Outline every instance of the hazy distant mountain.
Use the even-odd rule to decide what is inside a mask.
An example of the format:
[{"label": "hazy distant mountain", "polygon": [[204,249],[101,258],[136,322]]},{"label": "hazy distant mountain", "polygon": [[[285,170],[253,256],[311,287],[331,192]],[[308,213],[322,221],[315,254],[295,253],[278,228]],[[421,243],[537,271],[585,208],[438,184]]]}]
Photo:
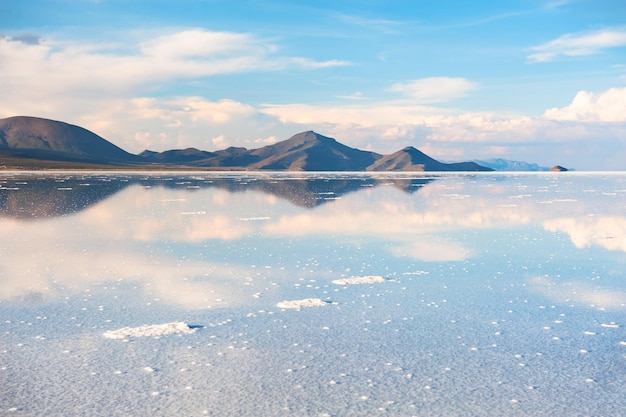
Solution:
[{"label": "hazy distant mountain", "polygon": [[95,134],[81,127],[58,121],[24,116],[18,116],[0,120],[0,153],[27,158],[62,161],[73,161],[97,163],[127,163],[135,160],[136,156],[127,152]]},{"label": "hazy distant mountain", "polygon": [[62,168],[78,167],[75,163],[89,164],[116,165],[138,168],[191,168],[214,169],[264,170],[321,171],[482,171],[492,170],[473,162],[451,163],[441,163],[410,146],[393,154],[385,156],[372,152],[352,148],[312,131],[302,132],[286,140],[260,148],[250,150],[240,147],[231,147],[213,152],[199,150],[195,148],[179,149],[157,152],[147,150],[137,155],[130,154],[88,130],[66,123],[39,118],[19,116],[0,120],[0,163],[12,166],[50,167],[49,161],[56,161],[53,167]]},{"label": "hazy distant mountain", "polygon": [[499,158],[490,158],[492,159],[480,160],[474,160],[474,162],[482,166],[488,167],[498,171],[549,171],[549,168],[545,167],[542,167],[535,163],[526,163],[528,162],[510,160]]},{"label": "hazy distant mountain", "polygon": [[383,156],[366,169],[369,171],[491,171],[491,168],[481,166],[474,162],[446,163],[439,162],[413,147],[409,146],[390,155]]}]

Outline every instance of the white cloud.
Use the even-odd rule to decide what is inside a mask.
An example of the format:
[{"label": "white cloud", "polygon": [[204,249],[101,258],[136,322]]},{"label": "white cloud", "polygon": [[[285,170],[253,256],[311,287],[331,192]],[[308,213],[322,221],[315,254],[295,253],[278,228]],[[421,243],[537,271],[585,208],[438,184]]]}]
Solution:
[{"label": "white cloud", "polygon": [[243,33],[217,32],[212,32],[199,29],[192,29],[158,37],[154,39],[146,41],[141,44],[141,49],[144,55],[154,57],[160,60],[166,61],[177,58],[196,57],[209,57],[233,53],[235,51],[244,51],[248,52],[256,50],[258,54],[263,54],[275,51],[276,48],[272,45],[265,45],[251,35]]},{"label": "white cloud", "polygon": [[583,56],[596,54],[607,48],[621,47],[626,46],[626,28],[617,28],[615,29],[605,29],[592,32],[570,34],[566,34],[549,42],[530,48],[534,52],[528,56],[529,62],[545,62],[554,60],[561,56]]},{"label": "white cloud", "polygon": [[[76,124],[91,130],[130,152],[192,147],[211,151],[230,146],[254,147],[264,145],[258,138],[286,139],[297,132],[311,129],[336,138],[347,145],[382,153],[393,152],[405,146],[415,146],[439,159],[458,160],[493,157],[492,150],[499,149],[499,156],[542,163],[537,157],[549,158],[548,164],[568,165],[580,169],[623,169],[626,156],[622,139],[626,136],[626,88],[618,88],[596,93],[581,91],[569,105],[547,109],[541,117],[445,109],[435,105],[470,93],[478,86],[465,78],[431,77],[394,84],[386,91],[396,96],[397,100],[373,100],[359,92],[324,103],[299,103],[252,105],[228,98],[214,99],[198,96],[155,97],[149,89],[156,85],[170,85],[180,79],[191,79],[219,74],[249,71],[276,71],[287,68],[310,69],[347,65],[345,61],[314,61],[307,58],[280,55],[275,44],[247,33],[215,32],[193,29],[129,42],[127,47],[115,44],[70,43],[28,35],[0,38],[0,62],[2,72],[0,117],[23,114],[50,118]],[[595,167],[585,166],[592,163],[584,155],[593,154],[601,163]],[[584,141],[588,143],[586,151],[579,147]],[[567,153],[572,159],[562,160]]]},{"label": "white cloud", "polygon": [[433,125],[446,118],[445,114],[450,112],[443,109],[390,101],[376,102],[369,102],[364,103],[334,104],[334,103],[314,105],[310,104],[298,103],[280,105],[268,104],[261,107],[260,112],[277,117],[282,123],[313,124],[349,124],[370,127],[381,125],[411,124],[420,125]]},{"label": "white cloud", "polygon": [[[89,100],[98,101],[108,98],[130,98],[152,83],[172,82],[176,80],[253,71],[276,71],[288,68],[311,69],[348,65],[348,62],[336,60],[317,61],[301,57],[281,56],[277,54],[278,46],[249,34],[207,31],[197,29],[171,33],[150,39],[138,41],[129,45],[77,43],[49,39],[43,40],[30,35],[26,37],[0,37],[0,58],[3,82],[0,87],[4,103],[14,103],[10,108],[23,107],[28,115],[37,110],[46,115],[47,106],[53,107],[59,102],[80,102],[79,108]],[[45,103],[40,109],[32,103]]]},{"label": "white cloud", "polygon": [[572,121],[601,122],[626,122],[626,87],[624,88],[612,88],[607,91],[597,95],[591,92],[583,91],[578,92],[570,105],[560,108],[552,108],[545,111],[544,117],[548,119]]},{"label": "white cloud", "polygon": [[469,92],[476,89],[476,84],[464,78],[442,77],[429,77],[410,81],[411,82],[393,84],[388,90],[392,92],[397,92],[415,99],[420,103],[434,103],[445,102],[455,98],[464,96]]}]

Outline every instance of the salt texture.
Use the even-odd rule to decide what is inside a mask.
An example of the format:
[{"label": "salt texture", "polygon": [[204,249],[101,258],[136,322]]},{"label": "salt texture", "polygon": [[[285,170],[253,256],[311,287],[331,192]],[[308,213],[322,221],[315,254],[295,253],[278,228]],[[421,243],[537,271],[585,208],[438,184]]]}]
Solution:
[{"label": "salt texture", "polygon": [[147,325],[136,327],[126,327],[116,330],[108,331],[102,334],[104,337],[112,339],[123,339],[129,337],[152,337],[172,334],[176,333],[189,334],[194,333],[196,329],[183,322],[171,322],[173,323],[168,323],[156,325]]},{"label": "salt texture", "polygon": [[380,283],[388,281],[380,276],[364,276],[362,277],[356,277],[341,279],[333,280],[332,283],[340,285],[354,285],[363,284]]},{"label": "salt texture", "polygon": [[319,307],[326,306],[328,303],[318,298],[308,298],[306,299],[298,300],[282,301],[277,303],[277,307],[285,309],[299,309],[303,307]]}]

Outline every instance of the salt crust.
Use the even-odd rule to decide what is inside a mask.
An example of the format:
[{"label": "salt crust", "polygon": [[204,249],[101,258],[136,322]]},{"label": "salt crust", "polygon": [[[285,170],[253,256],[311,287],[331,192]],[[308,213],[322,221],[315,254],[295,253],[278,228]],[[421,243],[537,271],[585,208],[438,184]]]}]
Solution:
[{"label": "salt crust", "polygon": [[172,334],[177,333],[189,334],[194,333],[196,329],[183,322],[174,322],[155,325],[147,325],[136,327],[125,327],[117,330],[113,330],[103,333],[104,337],[112,339],[122,339],[130,337],[152,337]]},{"label": "salt crust", "polygon": [[350,278],[333,280],[332,283],[340,285],[354,285],[363,284],[380,283],[388,281],[380,276],[364,276],[362,277],[354,277]]},{"label": "salt crust", "polygon": [[285,309],[299,309],[303,307],[319,307],[326,306],[328,303],[318,298],[308,298],[308,299],[285,301],[277,302],[277,307]]}]

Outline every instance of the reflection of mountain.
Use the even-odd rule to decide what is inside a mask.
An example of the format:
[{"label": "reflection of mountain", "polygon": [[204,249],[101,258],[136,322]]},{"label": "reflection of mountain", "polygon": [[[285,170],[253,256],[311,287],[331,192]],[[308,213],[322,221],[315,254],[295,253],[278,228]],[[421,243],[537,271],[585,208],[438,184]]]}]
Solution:
[{"label": "reflection of mountain", "polygon": [[432,182],[434,178],[407,179],[399,178],[388,178],[372,176],[364,176],[348,177],[331,175],[310,177],[300,176],[289,177],[255,176],[247,176],[225,177],[194,177],[180,178],[176,181],[165,181],[159,180],[153,184],[148,184],[144,178],[141,182],[145,185],[159,185],[169,188],[175,188],[186,187],[192,189],[216,187],[231,192],[259,191],[282,198],[299,207],[312,208],[337,199],[347,194],[371,187],[382,185],[392,185],[408,193],[414,193],[422,186]]},{"label": "reflection of mountain", "polygon": [[82,177],[62,178],[47,177],[43,178],[27,176],[25,177],[16,177],[3,181],[0,187],[0,215],[24,220],[54,217],[67,215],[79,212],[118,192],[126,187],[129,183],[111,179],[91,177],[87,178]]},{"label": "reflection of mountain", "polygon": [[343,177],[339,176],[310,177],[300,176],[293,177],[251,176],[178,176],[174,177],[152,176],[118,176],[114,177],[93,175],[95,176],[48,177],[23,176],[7,177],[0,183],[0,215],[25,220],[64,216],[79,212],[107,198],[133,184],[145,186],[187,190],[192,191],[214,187],[232,192],[258,191],[282,198],[299,207],[312,208],[342,197],[343,195],[379,185],[391,185],[411,194],[422,186],[434,180],[433,178],[421,179],[379,178],[372,176]]}]

